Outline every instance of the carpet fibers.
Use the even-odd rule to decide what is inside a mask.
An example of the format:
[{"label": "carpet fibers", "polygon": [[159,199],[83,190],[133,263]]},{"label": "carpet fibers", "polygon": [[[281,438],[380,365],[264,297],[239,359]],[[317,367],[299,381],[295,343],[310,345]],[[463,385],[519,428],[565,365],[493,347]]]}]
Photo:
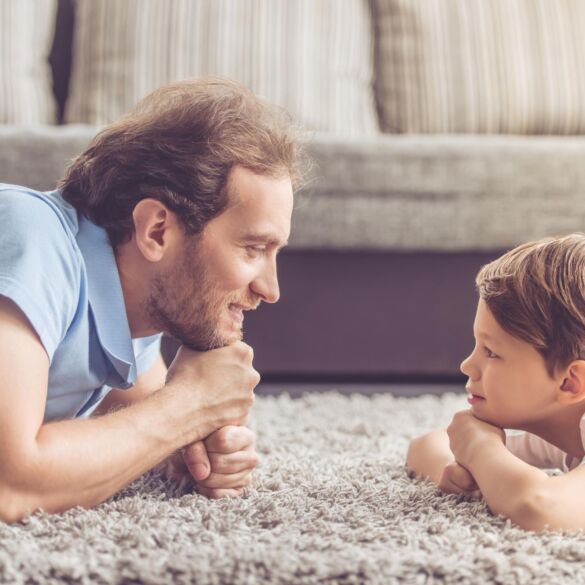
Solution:
[{"label": "carpet fibers", "polygon": [[157,472],[147,474],[108,502],[92,510],[77,509],[55,516],[38,513],[16,526],[0,524],[0,583],[164,583],[237,584],[292,583],[312,584],[461,583],[544,584],[585,583],[585,534],[529,534],[490,514],[483,503],[440,494],[430,485],[407,478],[403,462],[410,437],[448,422],[453,412],[466,406],[462,396],[400,398],[384,395],[346,397],[333,392],[292,400],[287,396],[257,398],[251,425],[257,431],[262,462],[255,475],[255,484],[242,499],[214,501],[168,486]]}]

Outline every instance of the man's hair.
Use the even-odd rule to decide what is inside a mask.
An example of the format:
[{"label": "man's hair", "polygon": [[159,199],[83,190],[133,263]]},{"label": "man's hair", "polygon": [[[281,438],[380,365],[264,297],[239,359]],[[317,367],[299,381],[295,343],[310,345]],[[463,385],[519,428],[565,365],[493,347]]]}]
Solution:
[{"label": "man's hair", "polygon": [[136,204],[145,197],[159,200],[178,216],[186,234],[199,234],[208,222],[226,209],[229,202],[226,188],[229,174],[234,166],[240,165],[258,174],[275,177],[290,176],[294,186],[300,181],[305,160],[299,145],[298,133],[285,111],[262,101],[244,86],[232,81],[215,78],[202,78],[178,82],[161,87],[146,97],[128,114],[99,133],[82,154],[73,160],[59,186],[63,198],[94,223],[106,229],[113,247],[130,240],[133,232],[132,212]]},{"label": "man's hair", "polygon": [[480,297],[486,304],[500,326],[511,335],[530,344],[543,356],[548,371],[551,376],[574,360],[585,359],[585,234],[575,233],[563,237],[547,238],[521,245],[483,267],[477,275],[476,284]]}]

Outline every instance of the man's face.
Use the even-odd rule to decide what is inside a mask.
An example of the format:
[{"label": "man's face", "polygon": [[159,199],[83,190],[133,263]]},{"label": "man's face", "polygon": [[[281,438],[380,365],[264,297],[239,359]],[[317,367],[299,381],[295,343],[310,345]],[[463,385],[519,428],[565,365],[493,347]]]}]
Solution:
[{"label": "man's face", "polygon": [[244,311],[256,308],[262,301],[273,303],[280,297],[275,260],[279,251],[288,242],[293,205],[292,185],[289,177],[275,178],[256,174],[242,167],[235,167],[231,172],[228,183],[229,205],[226,211],[209,222],[200,236],[185,237],[185,244],[174,267],[160,273],[153,279],[147,307],[151,319],[157,328],[172,335],[191,348],[205,350],[230,344],[242,338]]},{"label": "man's face", "polygon": [[560,382],[550,377],[543,357],[532,345],[514,337],[505,331],[496,320],[484,301],[479,300],[474,326],[476,345],[472,353],[461,363],[461,371],[468,376],[467,388],[472,411],[477,418],[501,427],[531,430],[547,419],[555,404],[556,391]]}]

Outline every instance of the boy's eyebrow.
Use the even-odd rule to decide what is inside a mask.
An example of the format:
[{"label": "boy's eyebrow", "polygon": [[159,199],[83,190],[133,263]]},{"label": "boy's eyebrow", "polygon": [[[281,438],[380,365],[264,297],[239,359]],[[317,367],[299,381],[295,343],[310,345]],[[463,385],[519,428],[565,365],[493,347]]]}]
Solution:
[{"label": "boy's eyebrow", "polygon": [[496,341],[497,343],[497,339],[496,339],[488,333],[487,333],[483,331],[477,331],[476,333],[476,337],[480,337],[487,341],[491,341],[489,342]]}]

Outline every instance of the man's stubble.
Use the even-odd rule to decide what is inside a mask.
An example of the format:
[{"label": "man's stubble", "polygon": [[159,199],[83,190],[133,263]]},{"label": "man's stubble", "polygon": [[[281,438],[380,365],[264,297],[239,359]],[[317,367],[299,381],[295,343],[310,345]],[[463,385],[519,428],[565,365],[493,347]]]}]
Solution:
[{"label": "man's stubble", "polygon": [[234,327],[233,331],[227,334],[219,330],[222,316],[225,320],[226,309],[230,302],[240,303],[249,306],[256,306],[260,301],[241,300],[239,295],[231,300],[229,295],[223,295],[219,292],[220,288],[217,283],[213,282],[201,253],[195,246],[193,251],[185,249],[176,265],[167,271],[154,277],[147,300],[146,312],[154,327],[172,336],[191,349],[205,351],[225,346],[243,338],[242,327]]}]

